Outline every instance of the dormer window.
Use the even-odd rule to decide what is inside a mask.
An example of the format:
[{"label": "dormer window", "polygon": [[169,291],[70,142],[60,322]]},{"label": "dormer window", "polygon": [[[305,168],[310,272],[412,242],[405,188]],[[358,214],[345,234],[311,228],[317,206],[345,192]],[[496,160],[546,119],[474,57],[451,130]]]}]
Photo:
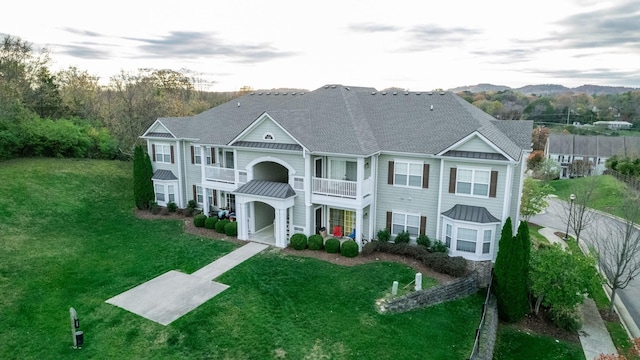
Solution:
[{"label": "dormer window", "polygon": [[274,141],[275,139],[272,133],[268,132],[263,135],[263,140],[268,141]]}]

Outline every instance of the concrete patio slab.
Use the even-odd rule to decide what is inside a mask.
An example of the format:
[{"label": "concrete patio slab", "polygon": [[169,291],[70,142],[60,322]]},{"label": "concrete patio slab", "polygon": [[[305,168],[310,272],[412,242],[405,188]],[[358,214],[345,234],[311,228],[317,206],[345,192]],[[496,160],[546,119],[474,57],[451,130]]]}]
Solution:
[{"label": "concrete patio slab", "polygon": [[166,325],[181,317],[228,288],[228,286],[205,279],[175,271],[170,271],[116,296],[107,300],[106,302],[161,324]]}]

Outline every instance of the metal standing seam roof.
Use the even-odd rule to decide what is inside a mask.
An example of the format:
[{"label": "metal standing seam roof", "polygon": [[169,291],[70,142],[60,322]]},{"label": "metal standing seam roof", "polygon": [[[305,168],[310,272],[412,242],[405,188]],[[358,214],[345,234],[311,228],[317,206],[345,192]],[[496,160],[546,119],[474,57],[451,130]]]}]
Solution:
[{"label": "metal standing seam roof", "polygon": [[295,196],[295,192],[288,183],[275,182],[258,180],[252,180],[236,189],[233,193],[239,194],[243,194],[282,199],[286,199]]},{"label": "metal standing seam roof", "polygon": [[245,147],[259,148],[272,149],[282,150],[301,151],[303,149],[300,145],[296,144],[281,143],[267,142],[261,142],[241,141],[237,141],[233,143],[234,146]]},{"label": "metal standing seam roof", "polygon": [[204,144],[227,145],[266,112],[303,146],[313,152],[321,152],[360,155],[367,155],[381,151],[427,154],[437,154],[477,131],[513,159],[519,160],[523,150],[530,150],[532,121],[499,121],[451,92],[432,93],[428,92],[379,92],[372,88],[350,87],[338,85],[329,85],[301,95],[266,93],[248,94],[191,117],[173,118],[159,118],[159,122],[178,138],[193,138]]},{"label": "metal standing seam roof", "polygon": [[159,169],[154,172],[154,173],[152,177],[153,180],[178,180],[178,178],[169,170],[165,170]]},{"label": "metal standing seam roof", "polygon": [[455,220],[465,221],[479,223],[498,223],[501,221],[492,215],[485,207],[472,206],[466,205],[457,204],[449,210],[441,214]]}]

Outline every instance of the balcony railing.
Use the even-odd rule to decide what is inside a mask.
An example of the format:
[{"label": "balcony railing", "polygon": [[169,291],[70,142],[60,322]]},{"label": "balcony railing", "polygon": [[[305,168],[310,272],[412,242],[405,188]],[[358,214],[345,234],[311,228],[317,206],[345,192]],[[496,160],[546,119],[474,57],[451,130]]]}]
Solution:
[{"label": "balcony railing", "polygon": [[357,190],[357,182],[353,181],[330,179],[313,177],[313,192],[316,194],[332,196],[351,198],[356,198]]},{"label": "balcony railing", "polygon": [[205,176],[206,180],[222,182],[231,183],[235,183],[235,169],[231,169],[219,167],[211,166],[205,166]]}]

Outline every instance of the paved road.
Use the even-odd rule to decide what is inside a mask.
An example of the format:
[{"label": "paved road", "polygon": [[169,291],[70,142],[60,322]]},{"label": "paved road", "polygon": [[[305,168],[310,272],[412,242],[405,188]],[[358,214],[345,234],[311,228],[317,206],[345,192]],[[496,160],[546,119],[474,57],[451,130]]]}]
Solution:
[{"label": "paved road", "polygon": [[[530,219],[530,222],[535,223],[541,226],[557,229],[564,233],[567,228],[567,220],[565,206],[563,202],[555,198],[549,199],[549,206],[543,214],[536,215]],[[617,291],[617,295],[624,305],[637,329],[640,324],[640,279],[637,278],[632,280],[628,287]],[[611,223],[617,220],[599,213],[594,213],[593,216],[594,221],[581,232],[580,238],[590,247],[594,244],[593,241],[606,237],[607,228],[603,224]],[[574,234],[573,230],[569,229],[569,234]]]}]

